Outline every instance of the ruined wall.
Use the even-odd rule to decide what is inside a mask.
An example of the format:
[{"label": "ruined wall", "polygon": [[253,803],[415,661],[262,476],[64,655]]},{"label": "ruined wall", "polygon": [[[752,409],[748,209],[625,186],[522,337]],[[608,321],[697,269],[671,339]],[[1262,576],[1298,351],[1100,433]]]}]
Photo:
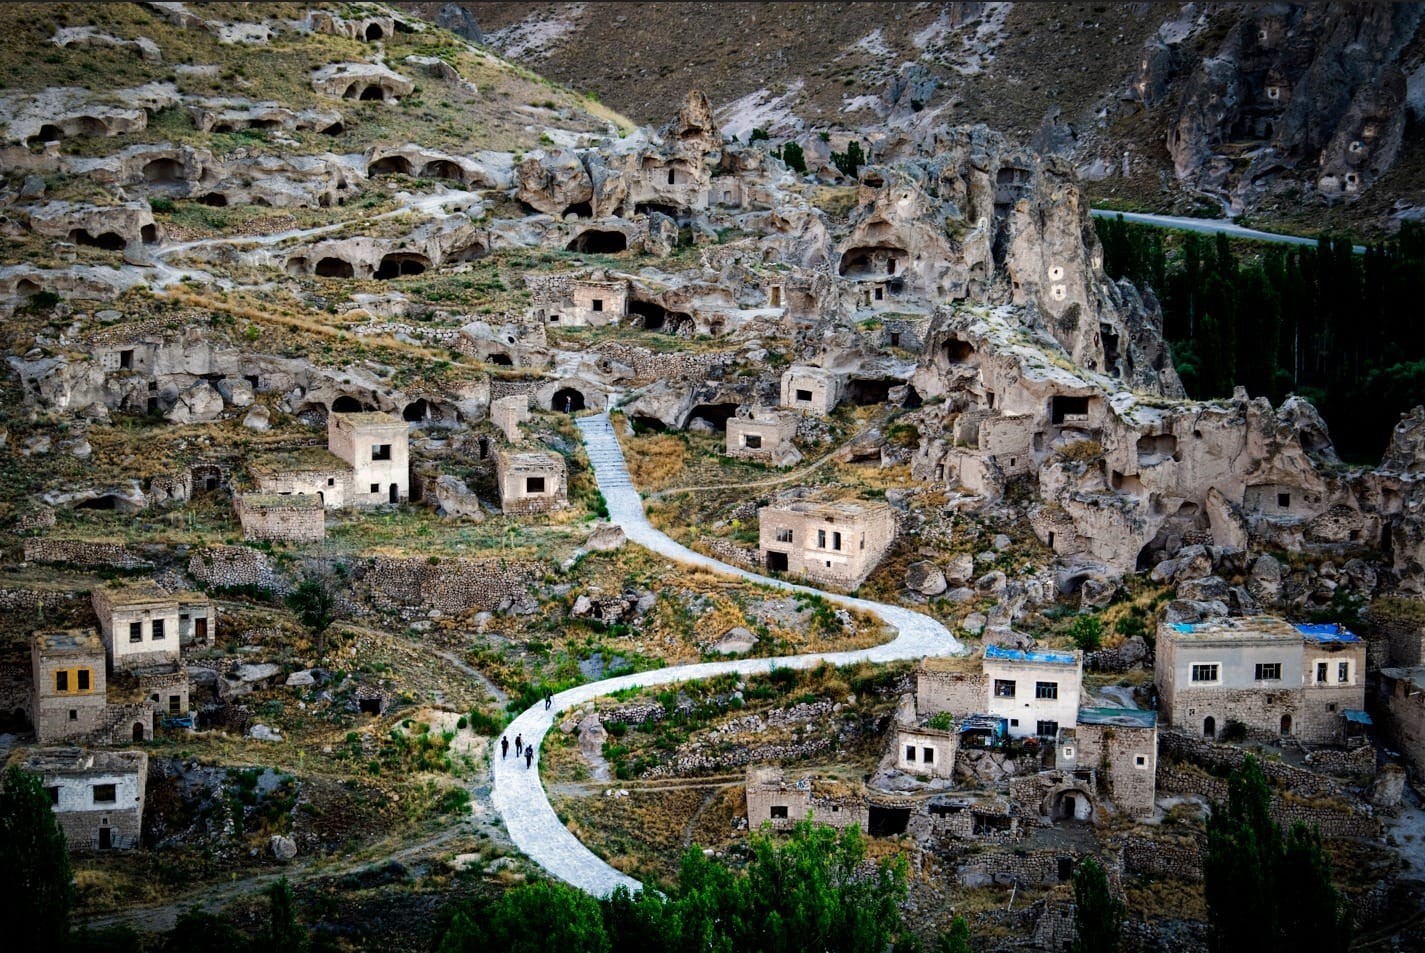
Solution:
[{"label": "ruined wall", "polygon": [[645,348],[619,341],[609,341],[594,347],[595,352],[616,362],[630,367],[633,371],[635,380],[686,380],[703,381],[723,378],[722,370],[728,362],[727,355],[712,353],[657,353]]},{"label": "ruined wall", "polygon": [[1128,834],[1122,840],[1122,868],[1125,873],[1154,879],[1167,878],[1200,882],[1203,878],[1203,847],[1196,837],[1188,836],[1172,839],[1152,838],[1136,834]]},{"label": "ruined wall", "polygon": [[361,574],[360,585],[372,605],[379,609],[426,614],[432,609],[448,615],[475,610],[493,610],[525,596],[531,585],[543,575],[544,567],[530,563],[508,563],[503,560],[444,559],[434,563],[423,557],[375,556]]},{"label": "ruined wall", "polygon": [[243,546],[214,546],[194,553],[189,559],[188,573],[202,585],[215,588],[255,587],[285,593],[291,590],[291,585],[277,571],[269,556],[261,551]]},{"label": "ruined wall", "polygon": [[322,541],[325,536],[325,518],[323,506],[315,496],[264,496],[242,495],[235,502],[245,540],[275,540],[301,543]]},{"label": "ruined wall", "polygon": [[24,560],[30,562],[92,567],[105,567],[128,570],[152,568],[153,562],[116,540],[69,540],[50,537],[27,538],[24,543]]},{"label": "ruined wall", "polygon": [[988,695],[988,680],[982,672],[939,672],[922,670],[916,672],[916,695],[917,715],[924,716],[945,712],[958,716],[982,712],[985,707]]},{"label": "ruined wall", "polygon": [[[1381,822],[1364,806],[1350,800],[1344,795],[1330,797],[1292,790],[1287,796],[1272,795],[1270,809],[1271,817],[1285,828],[1299,821],[1311,826],[1317,826],[1325,837],[1375,838],[1380,836]],[[1213,801],[1226,803],[1228,785],[1224,779],[1175,764],[1160,765],[1158,781],[1161,790],[1175,794],[1194,795]]]}]

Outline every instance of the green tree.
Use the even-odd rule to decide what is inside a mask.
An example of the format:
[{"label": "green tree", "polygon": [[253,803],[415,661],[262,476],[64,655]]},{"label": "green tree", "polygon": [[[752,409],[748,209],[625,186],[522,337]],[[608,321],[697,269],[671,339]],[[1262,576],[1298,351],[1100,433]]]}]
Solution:
[{"label": "green tree", "polygon": [[786,142],[782,148],[780,157],[789,169],[800,174],[805,174],[807,170],[803,148],[795,142]]},{"label": "green tree", "polygon": [[49,796],[38,776],[12,765],[0,780],[0,913],[6,926],[7,945],[16,950],[57,950],[63,948],[69,932],[69,915],[73,897],[72,877],[63,833],[55,816]]},{"label": "green tree", "polygon": [[973,953],[968,922],[963,916],[958,916],[953,919],[949,930],[938,937],[934,953]]},{"label": "green tree", "polygon": [[1076,907],[1074,953],[1113,953],[1119,946],[1125,909],[1123,902],[1112,893],[1105,870],[1097,860],[1091,857],[1080,863],[1074,873],[1073,881]]},{"label": "green tree", "polygon": [[830,158],[833,165],[843,174],[853,179],[857,177],[860,167],[866,162],[866,157],[859,141],[853,140],[848,143],[846,151],[842,153],[832,152]]},{"label": "green tree", "polygon": [[1331,866],[1318,831],[1298,822],[1286,834],[1278,876],[1281,949],[1294,951],[1310,949],[1336,953],[1350,948],[1352,920],[1349,911],[1331,882]]},{"label": "green tree", "polygon": [[611,948],[598,901],[577,889],[561,883],[541,881],[512,888],[488,904],[471,906],[455,913],[437,948],[438,953],[482,953],[489,950],[499,950],[507,953],[610,953]]},{"label": "green tree", "polygon": [[269,901],[269,926],[256,945],[257,949],[274,953],[297,953],[308,948],[308,937],[305,930],[297,920],[293,892],[287,879],[283,876],[264,891]]},{"label": "green tree", "polygon": [[336,618],[336,587],[338,578],[342,575],[343,567],[339,565],[334,572],[323,563],[319,568],[308,572],[288,598],[286,603],[315,637],[319,656],[325,653],[325,633]]},{"label": "green tree", "polygon": [[243,949],[246,944],[245,938],[226,920],[218,916],[196,910],[191,910],[179,916],[173,929],[165,937],[162,949],[165,953],[209,953],[213,951],[234,951]]},{"label": "green tree", "polygon": [[1067,633],[1077,647],[1084,651],[1092,651],[1098,649],[1101,643],[1104,625],[1102,619],[1096,615],[1081,615],[1075,617],[1068,626]]}]

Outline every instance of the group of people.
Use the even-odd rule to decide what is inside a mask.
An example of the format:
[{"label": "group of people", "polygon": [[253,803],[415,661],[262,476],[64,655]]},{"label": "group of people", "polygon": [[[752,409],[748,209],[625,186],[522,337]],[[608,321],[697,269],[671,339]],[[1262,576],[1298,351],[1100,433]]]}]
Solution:
[{"label": "group of people", "polygon": [[[517,759],[523,756],[526,762],[527,769],[531,768],[534,755],[534,748],[532,744],[526,745],[523,741],[522,734],[517,734],[514,744]],[[501,753],[502,759],[507,757],[510,745],[508,736],[501,736]],[[549,710],[552,706],[552,692],[546,691],[544,698],[545,709]]]}]

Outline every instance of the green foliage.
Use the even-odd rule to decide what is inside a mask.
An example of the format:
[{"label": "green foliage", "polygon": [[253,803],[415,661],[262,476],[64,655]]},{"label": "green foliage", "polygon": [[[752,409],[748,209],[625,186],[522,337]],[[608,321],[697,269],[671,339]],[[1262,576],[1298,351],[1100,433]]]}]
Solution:
[{"label": "green foliage", "polygon": [[1076,907],[1074,953],[1114,953],[1120,941],[1125,910],[1124,903],[1112,893],[1103,867],[1091,856],[1082,861],[1074,873],[1073,881]]},{"label": "green foliage", "polygon": [[754,128],[749,135],[749,143],[755,142],[760,140],[765,141],[769,139],[769,134],[765,129],[759,128]]},{"label": "green foliage", "polygon": [[303,625],[318,635],[324,632],[334,620],[335,595],[330,584],[325,578],[310,576],[301,582],[289,596],[287,601],[290,608],[297,614]]},{"label": "green foliage", "polygon": [[1270,789],[1257,759],[1250,757],[1229,778],[1227,804],[1214,804],[1207,826],[1207,846],[1204,862],[1205,893],[1211,926],[1210,947],[1213,953],[1281,953],[1305,949],[1334,953],[1343,953],[1349,948],[1351,916],[1331,883],[1329,859],[1321,845],[1320,834],[1298,823],[1285,836],[1270,815]]},{"label": "green foliage", "polygon": [[786,165],[789,169],[799,174],[804,174],[808,171],[803,150],[796,142],[786,142],[777,155]]},{"label": "green foliage", "polygon": [[864,867],[866,841],[856,828],[841,831],[803,820],[784,841],[767,830],[752,835],[747,866],[739,872],[709,858],[694,846],[684,855],[677,886],[664,895],[649,891],[633,894],[622,888],[600,902],[571,887],[553,882],[518,886],[493,901],[469,901],[454,910],[436,948],[439,953],[462,953],[495,949],[519,953],[628,951],[662,953],[689,950],[760,953],[812,950],[828,953],[883,953],[901,928],[899,905],[906,895],[907,864],[903,857],[876,865],[869,874]]},{"label": "green foliage", "polygon": [[1104,628],[1102,619],[1096,615],[1082,615],[1074,617],[1066,629],[1067,634],[1078,648],[1084,651],[1092,651],[1098,649],[1101,643]]},{"label": "green foliage", "polygon": [[156,213],[172,213],[175,209],[175,204],[172,199],[164,197],[156,197],[151,199],[149,203],[152,211]]},{"label": "green foliage", "polygon": [[853,140],[848,143],[847,149],[844,153],[832,152],[830,158],[833,165],[843,174],[853,179],[857,177],[860,168],[866,161],[866,157],[859,141]]},{"label": "green foliage", "polygon": [[942,711],[933,715],[928,719],[927,726],[933,729],[940,730],[952,730],[954,726],[953,715],[947,711]]},{"label": "green foliage", "polygon": [[1235,385],[1244,385],[1252,396],[1267,396],[1276,403],[1293,393],[1313,400],[1330,427],[1338,450],[1349,459],[1377,459],[1400,415],[1416,404],[1425,388],[1425,325],[1411,317],[1425,289],[1425,225],[1404,222],[1397,239],[1353,255],[1349,241],[1323,236],[1316,247],[1270,248],[1240,260],[1224,236],[1183,235],[1180,249],[1169,255],[1161,229],[1126,224],[1121,218],[1095,220],[1108,274],[1150,288],[1164,308],[1164,334],[1171,343],[1175,364],[1190,395],[1201,399],[1230,396]]},{"label": "green foliage", "polygon": [[935,947],[935,953],[973,953],[968,922],[963,916],[956,916],[952,922],[949,930],[939,936]]},{"label": "green foliage", "polygon": [[69,931],[69,914],[73,899],[72,878],[63,834],[51,806],[51,801],[38,776],[11,765],[0,780],[0,913],[6,926],[7,946],[21,950],[55,950],[63,948]]},{"label": "green foliage", "polygon": [[308,948],[309,940],[305,930],[297,921],[293,895],[289,882],[283,876],[264,891],[269,900],[269,923],[266,931],[253,945],[254,953],[258,951],[270,951],[274,953],[297,953]]}]

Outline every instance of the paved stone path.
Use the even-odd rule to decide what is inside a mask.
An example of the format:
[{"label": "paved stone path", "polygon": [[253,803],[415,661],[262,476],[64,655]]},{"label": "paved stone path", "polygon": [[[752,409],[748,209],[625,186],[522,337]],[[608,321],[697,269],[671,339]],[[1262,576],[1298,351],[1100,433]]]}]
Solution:
[{"label": "paved stone path", "polygon": [[[709,558],[682,546],[652,526],[645,515],[639,494],[630,480],[624,458],[607,412],[577,420],[599,487],[607,502],[611,521],[622,527],[630,541],[673,560],[786,591],[822,595],[832,603],[874,614],[897,631],[895,640],[869,649],[773,658],[753,658],[685,665],[613,678],[579,686],[554,696],[550,711],[540,703],[518,716],[506,730],[511,743],[517,735],[538,748],[559,713],[622,689],[699,680],[730,672],[746,675],[766,673],[774,667],[810,668],[824,661],[840,666],[861,661],[884,662],[960,653],[964,648],[941,623],[910,609],[831,593],[762,576]],[[622,885],[638,891],[642,884],[611,867],[578,841],[558,819],[541,784],[537,768],[526,769],[523,758],[499,758],[493,745],[493,805],[503,818],[514,845],[551,874],[596,896],[606,896]]]}]

